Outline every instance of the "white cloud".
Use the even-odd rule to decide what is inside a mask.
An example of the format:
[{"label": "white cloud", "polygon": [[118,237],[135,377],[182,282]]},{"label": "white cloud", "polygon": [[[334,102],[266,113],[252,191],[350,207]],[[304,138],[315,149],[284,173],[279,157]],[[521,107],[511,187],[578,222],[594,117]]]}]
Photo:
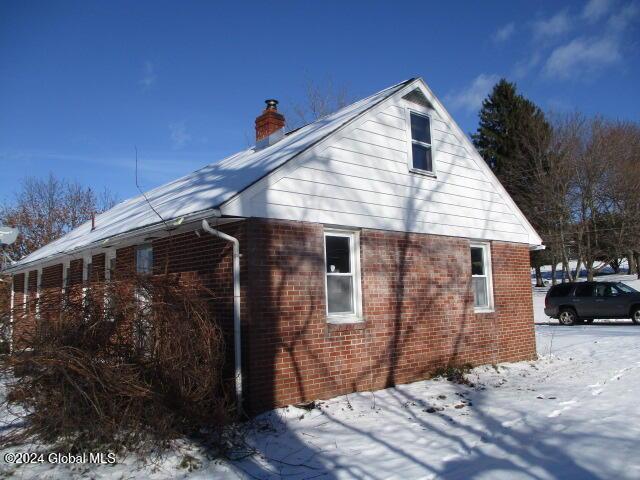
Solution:
[{"label": "white cloud", "polygon": [[582,17],[590,22],[595,22],[603,16],[610,10],[614,0],[589,0],[584,7],[582,13]]},{"label": "white cloud", "polygon": [[621,57],[619,41],[615,37],[586,38],[582,37],[574,40],[553,50],[546,62],[544,69],[544,74],[549,77],[564,78],[574,77],[579,75],[592,74],[620,61]]},{"label": "white cloud", "polygon": [[498,81],[500,77],[495,74],[480,74],[465,88],[460,91],[448,95],[446,100],[454,109],[463,109],[472,112],[478,110],[481,106],[484,99]]},{"label": "white cloud", "polygon": [[169,125],[170,133],[170,138],[173,144],[173,149],[179,149],[183,147],[191,141],[192,137],[187,131],[185,121],[174,123]]},{"label": "white cloud", "polygon": [[571,29],[571,21],[566,11],[562,11],[547,19],[538,20],[533,23],[532,26],[534,38],[538,40],[542,40],[554,38],[567,32]]},{"label": "white cloud", "polygon": [[518,62],[515,65],[512,72],[515,78],[523,78],[530,72],[538,66],[542,60],[540,52],[534,52],[529,58]]},{"label": "white cloud", "polygon": [[640,12],[640,8],[636,2],[633,2],[626,5],[619,11],[611,16],[607,22],[607,26],[616,33],[620,33],[626,29],[633,21],[639,17]]},{"label": "white cloud", "polygon": [[147,89],[151,87],[155,83],[157,79],[157,75],[156,75],[153,63],[149,61],[145,61],[143,68],[143,77],[139,82],[143,89]]},{"label": "white cloud", "polygon": [[515,22],[511,22],[499,28],[493,35],[493,40],[498,43],[503,42],[510,38],[515,32]]}]

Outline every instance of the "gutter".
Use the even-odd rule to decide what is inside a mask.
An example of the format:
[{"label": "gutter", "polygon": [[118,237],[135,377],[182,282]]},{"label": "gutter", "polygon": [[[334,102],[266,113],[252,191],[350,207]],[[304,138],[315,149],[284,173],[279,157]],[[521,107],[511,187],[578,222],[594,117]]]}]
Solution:
[{"label": "gutter", "polygon": [[233,244],[233,287],[234,305],[233,309],[234,325],[234,348],[235,370],[235,379],[236,401],[238,412],[242,414],[242,403],[243,397],[242,392],[241,336],[240,309],[240,262],[239,241],[238,239],[211,227],[206,219],[202,219],[202,226],[203,230],[208,233],[229,242]]},{"label": "gutter", "polygon": [[55,261],[58,257],[72,256],[77,254],[82,251],[97,248],[107,248],[112,246],[121,240],[158,232],[165,231],[170,232],[176,230],[182,226],[198,221],[209,216],[213,213],[217,217],[221,217],[220,209],[217,207],[213,207],[172,219],[166,220],[172,228],[167,229],[166,224],[158,222],[102,238],[96,240],[90,243],[73,248],[69,250],[64,250],[53,253],[45,257],[22,263],[20,259],[3,270],[2,273],[10,274],[28,269],[31,265],[40,264],[47,264]]}]

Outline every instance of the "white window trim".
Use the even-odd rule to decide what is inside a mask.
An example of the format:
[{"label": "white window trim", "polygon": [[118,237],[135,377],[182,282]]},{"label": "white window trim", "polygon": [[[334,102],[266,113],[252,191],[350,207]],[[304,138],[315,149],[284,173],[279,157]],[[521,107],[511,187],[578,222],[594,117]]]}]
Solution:
[{"label": "white window trim", "polygon": [[14,327],[14,323],[15,291],[15,275],[12,275],[11,278],[10,302],[9,333],[9,344],[10,354],[14,353],[13,352],[13,339]]},{"label": "white window trim", "polygon": [[[470,248],[481,248],[483,251],[483,255],[485,275],[472,275],[472,278],[477,277],[487,278],[487,294],[488,306],[476,307],[474,302],[474,313],[492,313],[495,311],[494,307],[493,278],[491,252],[491,248],[490,243],[484,242],[470,242]],[[471,255],[470,249],[468,254]]]},{"label": "white window trim", "polygon": [[68,286],[70,270],[70,260],[68,259],[62,262],[62,282],[61,295],[62,307],[60,311],[60,318],[62,318],[64,308],[66,308],[67,302],[67,295],[69,286]]},{"label": "white window trim", "polygon": [[[434,178],[437,177],[436,170],[435,149],[433,143],[433,130],[432,128],[433,118],[431,114],[425,111],[418,110],[413,108],[405,107],[406,128],[407,142],[407,156],[408,160],[407,164],[410,172]],[[431,144],[429,144],[415,140],[413,140],[411,132],[411,115],[412,113],[419,116],[427,117],[429,120],[429,133],[431,141]],[[424,146],[428,146],[431,150],[432,171],[418,169],[413,167],[413,161],[412,146],[414,142]]]},{"label": "white window trim", "polygon": [[[360,254],[359,231],[334,229],[325,229],[323,236],[323,244],[324,256],[323,269],[325,292],[325,311],[328,323],[335,324],[358,323],[363,322],[362,309],[361,279],[360,264]],[[339,313],[334,313],[330,314],[328,310],[328,289],[327,282],[326,261],[327,257],[326,252],[326,236],[337,236],[350,238],[350,267],[353,274],[353,303],[355,313],[351,314]]]},{"label": "white window trim", "polygon": [[153,244],[150,242],[146,242],[148,243],[143,243],[135,246],[135,266],[136,274],[139,275],[144,273],[139,271],[138,258],[138,250],[144,248],[149,248],[151,251],[151,256],[152,260],[151,265],[151,271],[143,274],[150,275],[153,275],[153,266],[154,268],[153,261]]},{"label": "white window trim", "polygon": [[70,260],[66,260],[61,264],[63,265],[62,282],[62,294],[64,295],[68,286],[70,270]]},{"label": "white window trim", "polygon": [[42,267],[37,268],[37,275],[36,296],[35,317],[38,322],[41,319],[40,310],[40,302],[42,283]]},{"label": "white window trim", "polygon": [[[103,301],[103,318],[106,318],[107,313],[110,303],[109,292],[109,288],[106,284],[111,282],[113,280],[112,275],[112,271],[110,267],[111,260],[116,258],[116,254],[115,250],[106,250],[105,253],[105,268],[104,277],[105,281]],[[113,322],[115,318],[109,318],[108,320]]]},{"label": "white window trim", "polygon": [[30,272],[25,270],[24,274],[23,297],[23,316],[28,319],[28,314],[31,313],[27,311],[28,307],[30,311],[29,296],[29,291],[28,287]]},{"label": "white window trim", "polygon": [[112,279],[112,272],[110,268],[110,266],[111,260],[116,258],[116,252],[113,250],[109,250],[105,252],[105,270],[104,275],[105,281],[111,281]]},{"label": "white window trim", "polygon": [[82,302],[86,307],[87,301],[87,295],[90,285],[90,281],[88,267],[89,264],[92,264],[92,257],[91,253],[88,253],[83,256],[82,261],[83,259],[82,268]]}]

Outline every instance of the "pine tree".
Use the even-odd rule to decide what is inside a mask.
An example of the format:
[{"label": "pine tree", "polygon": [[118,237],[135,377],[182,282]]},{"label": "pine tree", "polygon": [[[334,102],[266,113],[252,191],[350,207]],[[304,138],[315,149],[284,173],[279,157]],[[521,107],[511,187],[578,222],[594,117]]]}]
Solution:
[{"label": "pine tree", "polygon": [[525,214],[531,208],[530,202],[536,202],[532,192],[539,191],[536,187],[536,173],[545,168],[546,149],[550,138],[551,128],[542,111],[534,103],[517,93],[516,85],[502,78],[494,87],[492,92],[483,102],[477,132],[472,136],[474,144],[481,155]]},{"label": "pine tree", "polygon": [[494,87],[490,95],[483,101],[477,133],[471,136],[478,151],[493,171],[497,174],[509,156],[512,148],[509,144],[510,134],[513,127],[512,123],[513,112],[517,109],[518,98],[515,85],[502,78]]},{"label": "pine tree", "polygon": [[[549,148],[552,130],[543,113],[534,103],[517,93],[516,85],[502,78],[494,87],[491,93],[483,102],[477,131],[472,137],[476,148],[516,203],[536,229],[545,232],[549,230],[548,220],[542,195],[545,190],[544,183],[548,173]],[[544,253],[536,252],[532,255],[532,264],[536,267],[537,286],[542,286],[542,278],[540,272],[540,265],[548,261]]]}]

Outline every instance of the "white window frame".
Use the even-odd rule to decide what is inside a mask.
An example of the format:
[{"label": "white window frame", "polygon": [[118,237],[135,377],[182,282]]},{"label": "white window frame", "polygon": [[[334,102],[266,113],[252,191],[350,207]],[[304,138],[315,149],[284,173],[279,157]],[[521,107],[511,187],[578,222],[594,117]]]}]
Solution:
[{"label": "white window frame", "polygon": [[63,272],[62,277],[63,275],[62,284],[62,291],[63,295],[66,294],[66,291],[68,287],[69,278],[70,272],[70,260],[66,260],[62,262],[63,268]]},{"label": "white window frame", "polygon": [[[325,306],[327,318],[327,322],[336,324],[347,323],[357,323],[363,321],[362,312],[361,278],[360,265],[360,254],[359,231],[335,229],[325,229],[323,236],[323,244],[324,256],[323,269],[325,292]],[[329,275],[338,276],[345,276],[352,275],[353,279],[353,296],[352,300],[354,307],[354,313],[329,313],[328,291],[327,278]],[[350,274],[332,274],[327,272],[327,266],[326,239],[328,236],[345,237],[350,239]]]},{"label": "white window frame", "polygon": [[112,250],[109,250],[105,252],[105,270],[104,275],[105,281],[109,281],[113,280],[112,275],[112,271],[110,267],[111,261],[115,259],[116,257],[116,252]]},{"label": "white window frame", "polygon": [[[407,149],[408,167],[410,172],[431,177],[436,177],[436,168],[435,149],[433,143],[433,130],[432,126],[433,120],[433,116],[428,112],[406,107],[405,109],[407,141]],[[429,135],[431,140],[430,144],[419,141],[412,138],[411,127],[411,114],[428,118],[429,122]],[[415,143],[430,148],[431,152],[432,169],[431,171],[415,168],[413,165],[413,143]]]},{"label": "white window frame", "polygon": [[[135,266],[136,274],[139,275],[143,274],[144,275],[153,275],[153,244],[149,242],[150,243],[144,243],[140,244],[135,247]],[[149,248],[151,252],[151,272],[140,272],[138,262],[138,251],[144,248]]]},{"label": "white window frame", "polygon": [[42,283],[42,267],[37,268],[37,275],[36,296],[35,317],[38,322],[41,319],[40,312],[40,302]]},{"label": "white window frame", "polygon": [[82,304],[86,307],[88,303],[87,294],[89,290],[90,286],[90,279],[89,264],[93,270],[92,260],[92,256],[90,252],[82,257]]},{"label": "white window frame", "polygon": [[[31,272],[34,270],[28,270],[25,274],[25,290],[26,302],[24,311],[27,317],[33,313],[35,316],[35,312],[32,312],[31,291],[29,288],[29,284],[31,279]],[[35,309],[35,306],[32,307]],[[37,293],[37,288],[36,291]]]},{"label": "white window frame", "polygon": [[[103,306],[103,318],[106,318],[107,312],[110,306],[112,300],[109,295],[109,288],[110,288],[107,284],[111,282],[114,278],[113,273],[110,267],[111,261],[116,259],[116,254],[115,250],[106,250],[105,253],[104,289]],[[114,318],[108,318],[108,321],[115,321]]]},{"label": "white window frame", "polygon": [[[487,298],[488,304],[485,306],[475,306],[475,298],[474,301],[474,313],[489,313],[494,312],[494,302],[492,272],[492,264],[490,243],[484,242],[470,242],[469,253],[469,260],[471,263],[471,248],[480,248],[483,252],[483,259],[484,275],[472,275],[472,278],[486,278],[487,292]],[[473,285],[473,279],[472,282],[472,292],[475,287]]]},{"label": "white window frame", "polygon": [[67,259],[62,262],[63,273],[62,271],[62,282],[61,295],[62,307],[60,313],[62,317],[63,310],[67,305],[67,297],[69,285],[68,286],[70,271],[70,260]]},{"label": "white window frame", "polygon": [[86,291],[86,287],[88,287],[90,276],[88,266],[92,264],[92,254],[87,254],[82,257],[82,274],[83,292]]}]

